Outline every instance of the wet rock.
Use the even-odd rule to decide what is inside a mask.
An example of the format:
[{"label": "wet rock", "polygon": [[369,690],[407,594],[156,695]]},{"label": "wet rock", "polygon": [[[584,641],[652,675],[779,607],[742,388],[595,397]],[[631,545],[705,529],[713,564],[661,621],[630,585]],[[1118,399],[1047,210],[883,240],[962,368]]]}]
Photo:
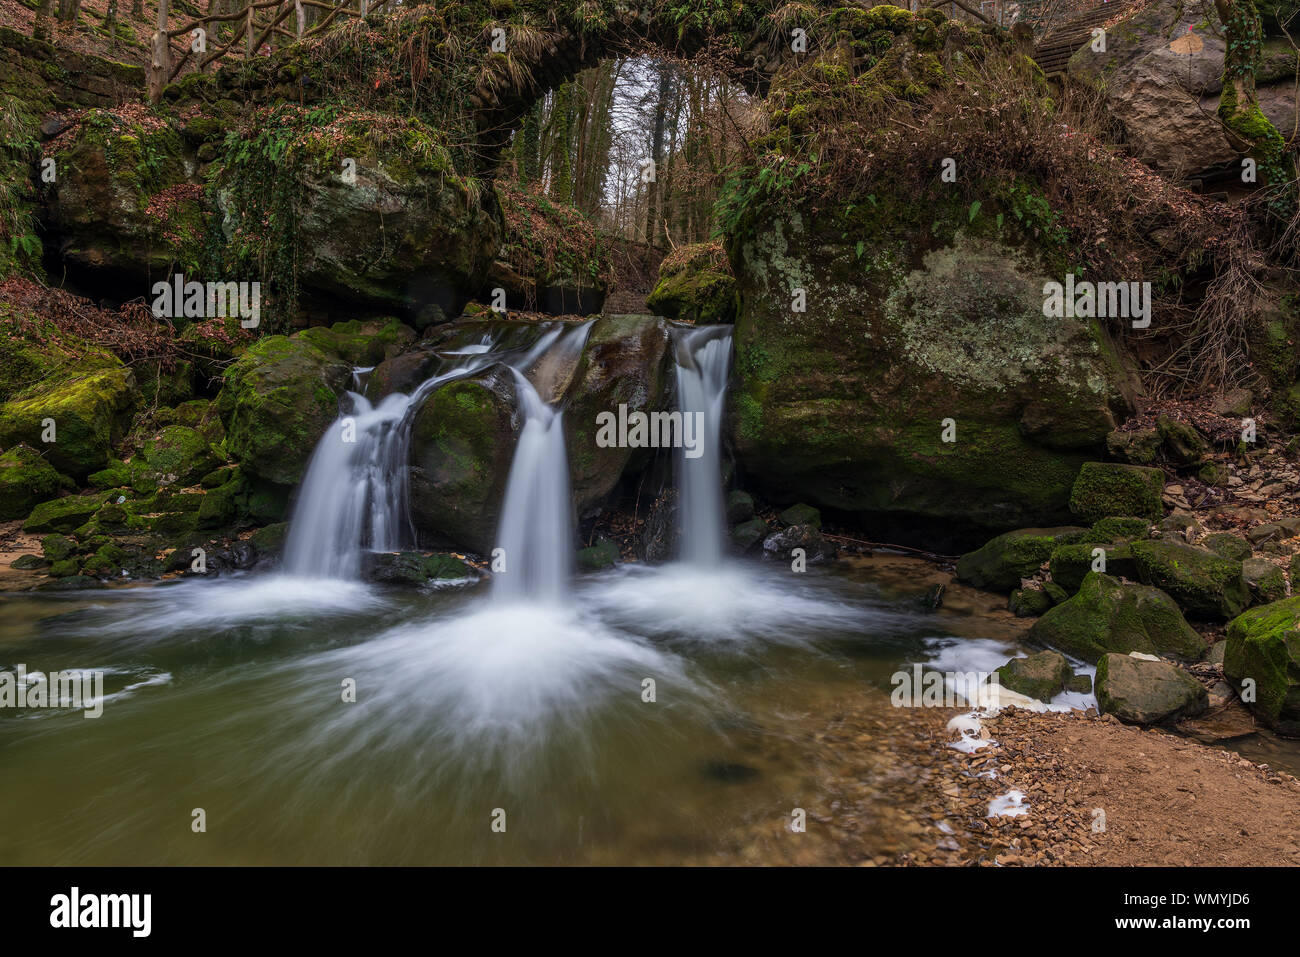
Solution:
[{"label": "wet rock", "polygon": [[1063,538],[1086,531],[1076,527],[1020,529],[997,536],[978,549],[961,556],[955,569],[958,580],[976,587],[996,591],[1008,591],[1019,586],[1022,578],[1032,577],[1049,557]]},{"label": "wet rock", "polygon": [[769,530],[767,524],[763,519],[756,517],[733,527],[730,534],[732,542],[743,552],[747,552],[756,548],[767,535]]},{"label": "wet rock", "polygon": [[680,533],[679,520],[679,507],[676,489],[671,487],[661,495],[652,506],[642,533],[641,547],[644,561],[656,563],[667,561],[675,554]]},{"label": "wet rock", "polygon": [[250,539],[258,554],[264,556],[279,556],[283,551],[288,535],[290,526],[290,522],[281,522],[268,525],[254,532]]},{"label": "wet rock", "polygon": [[1242,563],[1243,575],[1252,593],[1260,604],[1278,601],[1286,597],[1286,580],[1282,569],[1265,559],[1257,558],[1249,558]]},{"label": "wet rock", "polygon": [[736,305],[735,282],[725,250],[720,242],[708,242],[679,247],[661,261],[657,285],[646,300],[648,309],[667,317],[699,324],[734,322]]},{"label": "wet rock", "polygon": [[755,516],[755,507],[753,499],[748,493],[740,490],[733,490],[728,495],[726,501],[726,518],[729,525],[735,526],[747,522]]},{"label": "wet rock", "polygon": [[11,563],[10,567],[17,570],[34,570],[47,567],[50,563],[42,557],[32,554],[25,554],[20,556]]},{"label": "wet rock", "polygon": [[362,568],[362,577],[369,581],[387,584],[421,586],[432,580],[454,581],[472,577],[472,571],[465,562],[448,554],[411,552],[379,553],[371,552],[363,555]]},{"label": "wet rock", "polygon": [[1086,673],[1073,674],[1066,682],[1065,689],[1067,691],[1082,694],[1091,694],[1093,691],[1093,677]]},{"label": "wet rock", "polygon": [[1159,469],[1111,463],[1089,462],[1083,464],[1071,492],[1070,511],[1092,523],[1110,516],[1135,517],[1156,521],[1160,519],[1164,511],[1162,496],[1164,485],[1164,473]]},{"label": "wet rock", "polygon": [[317,443],[339,414],[339,397],[351,382],[351,370],[341,358],[330,356],[306,339],[276,335],[259,339],[227,370],[217,404],[227,434],[226,449],[248,473],[287,487],[300,482]]},{"label": "wet rock", "polygon": [[789,561],[794,558],[794,549],[802,549],[808,565],[823,563],[834,559],[838,552],[837,547],[825,539],[817,528],[811,525],[794,525],[771,534],[763,541],[763,558],[768,560]]},{"label": "wet rock", "polygon": [[576,561],[579,568],[589,571],[594,571],[613,566],[618,563],[620,556],[618,548],[615,544],[607,539],[600,539],[596,544],[580,549],[576,554]]},{"label": "wet rock", "polygon": [[1224,676],[1236,687],[1251,710],[1278,733],[1300,736],[1300,595],[1248,610],[1228,624],[1223,663]]},{"label": "wet rock", "polygon": [[1207,549],[1170,542],[1135,542],[1131,546],[1140,581],[1169,593],[1187,613],[1206,617],[1233,618],[1250,604],[1249,590],[1242,573],[1242,563],[1221,557]]},{"label": "wet rock", "polygon": [[1147,725],[1203,713],[1208,705],[1208,695],[1203,685],[1178,667],[1168,662],[1146,660],[1119,654],[1106,654],[1098,661],[1096,687],[1099,711],[1104,714],[1112,714],[1126,723]]},{"label": "wet rock", "polygon": [[997,669],[999,683],[1006,688],[1045,702],[1049,701],[1064,689],[1066,683],[1072,676],[1072,669],[1063,655],[1050,650],[1023,657],[1015,658]]},{"label": "wet rock", "polygon": [[1196,661],[1202,654],[1205,642],[1185,621],[1176,603],[1166,594],[1158,589],[1136,584],[1124,584],[1110,576],[1089,571],[1076,595],[1045,613],[1029,630],[1028,639],[1085,661],[1096,662],[1104,653],[1115,652],[1125,654],[1134,651],[1150,654],[1165,654]]}]

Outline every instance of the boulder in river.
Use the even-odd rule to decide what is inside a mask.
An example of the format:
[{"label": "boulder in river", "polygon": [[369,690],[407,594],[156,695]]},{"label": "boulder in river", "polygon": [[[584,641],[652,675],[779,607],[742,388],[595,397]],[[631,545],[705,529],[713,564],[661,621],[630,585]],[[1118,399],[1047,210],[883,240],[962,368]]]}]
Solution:
[{"label": "boulder in river", "polygon": [[1006,664],[997,669],[998,682],[1003,686],[1032,698],[1047,702],[1064,689],[1067,682],[1074,676],[1069,663],[1064,656],[1055,651],[1047,650],[1024,657],[1013,658]]},{"label": "boulder in river", "polygon": [[838,553],[837,547],[825,539],[818,528],[811,525],[793,525],[770,534],[763,542],[763,558],[768,560],[783,561],[791,561],[797,558],[794,553],[796,549],[801,550],[807,564],[818,564],[833,560]]},{"label": "boulder in river", "polygon": [[978,549],[961,556],[955,568],[958,580],[975,587],[996,591],[1007,591],[1019,587],[1022,578],[1032,577],[1060,543],[1071,540],[1087,530],[1077,527],[1019,529],[997,536]]}]

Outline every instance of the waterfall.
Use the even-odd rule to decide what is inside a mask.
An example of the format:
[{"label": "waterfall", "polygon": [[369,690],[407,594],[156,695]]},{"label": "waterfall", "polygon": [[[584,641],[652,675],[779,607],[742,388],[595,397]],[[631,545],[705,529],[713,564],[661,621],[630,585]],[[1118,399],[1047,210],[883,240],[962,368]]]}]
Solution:
[{"label": "waterfall", "polygon": [[590,325],[585,324],[573,330],[557,329],[547,333],[521,363],[512,366],[523,423],[512,461],[498,528],[497,542],[505,562],[504,570],[494,576],[493,595],[503,602],[530,601],[557,604],[566,596],[573,563],[573,522],[568,463],[559,394],[582,351]]},{"label": "waterfall", "polygon": [[680,508],[681,558],[689,564],[715,566],[723,557],[724,515],[721,472],[721,433],[730,363],[732,337],[730,326],[709,326],[677,330],[675,337],[676,381],[679,409],[685,418],[694,416],[699,424],[698,436],[702,452],[697,458],[688,458],[680,448],[676,456]]},{"label": "waterfall", "polygon": [[[364,550],[395,551],[413,545],[416,537],[409,516],[409,445],[413,419],[429,394],[448,381],[472,375],[494,361],[487,343],[460,351],[452,368],[427,380],[409,394],[393,393],[374,406],[358,392],[346,392],[347,409],[317,443],[295,505],[285,550],[284,570],[295,576],[350,580],[358,577]],[[365,369],[354,372],[354,382],[360,389]]]}]

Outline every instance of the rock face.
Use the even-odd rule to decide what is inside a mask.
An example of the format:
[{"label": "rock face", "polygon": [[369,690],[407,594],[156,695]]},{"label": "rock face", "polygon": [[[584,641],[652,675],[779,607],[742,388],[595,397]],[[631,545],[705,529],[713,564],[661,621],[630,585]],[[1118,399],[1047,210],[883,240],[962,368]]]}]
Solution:
[{"label": "rock face", "polygon": [[978,588],[999,591],[1008,591],[1019,587],[1022,578],[1032,577],[1060,544],[1086,532],[1083,528],[1065,526],[1045,529],[1029,528],[1005,533],[994,538],[979,549],[961,556],[956,567],[957,579]]},{"label": "rock face", "polygon": [[[1238,154],[1230,149],[1216,115],[1226,41],[1207,27],[1200,11],[1165,0],[1148,5],[1107,32],[1107,52],[1095,53],[1086,45],[1069,61],[1070,78],[1102,87],[1110,112],[1123,127],[1127,144],[1137,158],[1165,176],[1180,179],[1238,161]],[[1294,92],[1295,58],[1280,40],[1264,40],[1257,92],[1261,109],[1288,140],[1296,129]],[[1170,45],[1189,36],[1189,28],[1202,47],[1194,53],[1180,52]]]},{"label": "rock face", "polygon": [[1140,581],[1166,591],[1189,614],[1211,618],[1233,618],[1250,604],[1249,590],[1242,571],[1242,563],[1224,558],[1204,548],[1172,542],[1133,542],[1131,549]]},{"label": "rock face", "polygon": [[735,449],[749,485],[772,501],[802,500],[879,525],[891,519],[918,539],[949,539],[1065,520],[1070,490],[1083,462],[1095,457],[1115,423],[1112,407],[1121,407],[1122,371],[1101,325],[1073,319],[1044,321],[1041,289],[1050,277],[1029,254],[959,228],[950,244],[936,248],[912,233],[897,236],[898,206],[883,203],[840,215],[773,211],[743,230],[729,247],[741,303],[734,341],[739,387],[733,391]]},{"label": "rock face", "polygon": [[1123,584],[1111,576],[1089,572],[1076,595],[1045,613],[1029,630],[1029,640],[1093,663],[1107,652],[1163,654],[1197,661],[1204,650],[1205,642],[1185,621],[1176,603],[1159,589],[1133,584]]},{"label": "rock face", "polygon": [[[1224,675],[1236,686],[1251,709],[1279,733],[1300,736],[1300,595],[1249,610],[1229,623],[1223,658]],[[1247,694],[1247,680],[1253,683],[1253,694]]]},{"label": "rock face", "polygon": [[1105,654],[1098,663],[1096,685],[1099,712],[1114,715],[1126,723],[1147,725],[1203,713],[1208,705],[1208,694],[1204,686],[1177,666],[1163,661],[1151,661],[1118,654]]},{"label": "rock face", "polygon": [[351,369],[339,358],[327,354],[299,334],[292,337],[275,335],[258,340],[227,372],[217,403],[227,434],[226,449],[249,473],[284,486],[300,482],[317,442],[338,415],[340,392],[350,383]]}]

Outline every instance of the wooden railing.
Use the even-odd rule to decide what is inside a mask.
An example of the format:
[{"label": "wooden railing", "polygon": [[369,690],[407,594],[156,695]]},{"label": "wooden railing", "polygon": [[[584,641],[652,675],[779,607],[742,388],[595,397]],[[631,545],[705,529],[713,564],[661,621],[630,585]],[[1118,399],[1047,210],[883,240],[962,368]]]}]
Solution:
[{"label": "wooden railing", "polygon": [[[157,28],[153,35],[147,89],[150,101],[156,103],[161,97],[163,88],[181,72],[196,53],[200,58],[195,68],[200,71],[230,53],[243,40],[245,57],[251,57],[265,44],[279,38],[295,42],[317,35],[333,26],[339,18],[362,18],[383,8],[390,0],[338,0],[334,3],[317,0],[253,0],[238,11],[212,14],[194,19],[180,27],[168,29],[169,0],[159,0]],[[218,49],[208,50],[210,27],[224,23],[236,23],[238,28],[225,44]],[[184,54],[173,63],[171,40],[182,37],[191,38]],[[324,15],[308,28],[306,21],[309,7],[324,11]],[[295,19],[292,31],[281,25],[292,15]]]}]

